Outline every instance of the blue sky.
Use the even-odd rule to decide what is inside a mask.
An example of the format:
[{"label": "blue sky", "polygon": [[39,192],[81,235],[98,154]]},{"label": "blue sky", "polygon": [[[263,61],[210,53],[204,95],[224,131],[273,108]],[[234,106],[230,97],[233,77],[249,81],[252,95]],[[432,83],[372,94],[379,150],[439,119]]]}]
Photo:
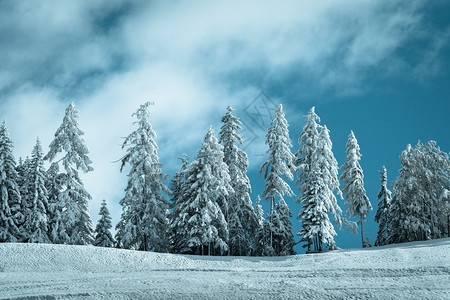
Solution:
[{"label": "blue sky", "polygon": [[[237,1],[194,2],[182,1],[159,3],[144,1],[21,1],[0,1],[0,116],[8,122],[14,143],[16,157],[29,155],[38,135],[46,148],[62,119],[65,108],[73,99],[81,113],[80,125],[84,132],[95,171],[82,177],[93,199],[90,204],[91,214],[95,222],[102,198],[107,200],[116,223],[120,215],[119,201],[126,183],[126,175],[119,172],[119,164],[113,164],[123,153],[120,148],[123,138],[133,129],[131,115],[145,100],[154,102],[151,121],[157,133],[161,159],[165,172],[172,175],[179,165],[176,158],[184,152],[193,157],[211,123],[217,133],[227,105],[232,105],[248,127],[244,134],[251,134],[252,143],[245,145],[251,164],[249,174],[253,187],[253,200],[263,189],[263,183],[256,174],[265,157],[264,132],[260,125],[268,125],[268,117],[257,124],[247,115],[255,98],[263,91],[275,105],[282,103],[285,108],[295,152],[306,112],[314,105],[323,123],[329,127],[336,157],[340,165],[344,163],[346,139],[352,129],[360,143],[367,193],[374,207],[380,185],[378,171],[386,164],[390,183],[394,180],[400,167],[398,157],[407,144],[434,139],[445,152],[450,151],[449,127],[450,5],[447,1],[402,0],[360,1],[348,0],[311,2],[307,1],[247,1],[243,4]],[[342,247],[360,247],[360,238],[338,231],[338,245]],[[373,242],[377,231],[371,212],[367,232]],[[287,201],[296,216],[299,209],[291,197]],[[296,230],[299,223],[293,218]]]}]

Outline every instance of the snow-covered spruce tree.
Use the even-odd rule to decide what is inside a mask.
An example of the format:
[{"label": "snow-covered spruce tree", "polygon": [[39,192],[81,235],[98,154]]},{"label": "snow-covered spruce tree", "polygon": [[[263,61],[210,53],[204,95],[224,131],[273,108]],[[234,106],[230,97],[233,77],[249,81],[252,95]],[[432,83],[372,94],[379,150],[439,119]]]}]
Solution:
[{"label": "snow-covered spruce tree", "polygon": [[170,253],[176,253],[177,251],[175,245],[179,243],[179,237],[176,233],[174,226],[173,221],[178,218],[179,214],[178,210],[180,207],[179,202],[183,201],[182,194],[182,185],[185,181],[186,171],[189,165],[189,157],[187,154],[183,154],[183,156],[177,158],[182,162],[180,169],[176,172],[174,176],[171,180],[170,189],[172,193],[170,207],[172,211],[169,216],[170,218],[170,234],[169,238],[170,244]]},{"label": "snow-covered spruce tree", "polygon": [[441,196],[441,201],[439,201],[443,204],[442,217],[442,223],[444,228],[443,228],[442,232],[447,232],[446,237],[450,237],[450,165],[444,175],[445,180],[444,189]]},{"label": "snow-covered spruce tree", "polygon": [[46,177],[46,171],[44,167],[43,154],[41,143],[38,138],[33,149],[26,178],[27,186],[27,191],[23,196],[25,221],[23,225],[24,237],[24,242],[35,243],[49,243],[47,211],[48,207],[48,193],[45,186],[47,178]]},{"label": "snow-covered spruce tree", "polygon": [[274,214],[272,219],[272,223],[278,231],[277,238],[277,246],[275,249],[280,256],[292,255],[296,254],[293,248],[295,244],[294,240],[294,236],[292,228],[292,223],[290,219],[293,215],[287,204],[283,198],[280,198],[276,205],[275,210],[276,214]]},{"label": "snow-covered spruce tree", "polygon": [[375,241],[374,246],[381,246],[386,245],[386,241],[388,237],[388,233],[387,222],[389,217],[388,212],[390,204],[392,198],[391,193],[387,186],[387,171],[384,165],[383,170],[380,172],[381,176],[381,184],[382,182],[381,188],[378,194],[378,209],[375,216],[375,220],[379,225],[379,229],[377,235],[377,237]]},{"label": "snow-covered spruce tree", "polygon": [[302,237],[302,241],[306,241],[309,249],[312,243],[315,251],[323,251],[323,243],[327,244],[329,249],[335,249],[336,245],[334,239],[336,235],[333,224],[330,222],[328,213],[332,214],[339,229],[342,225],[341,210],[337,203],[335,191],[340,195],[338,175],[338,164],[332,152],[332,144],[329,135],[329,131],[324,125],[316,141],[316,145],[311,155],[308,170],[308,176],[301,183],[301,188],[302,194],[300,200],[303,205],[298,216],[303,227],[296,233]]},{"label": "snow-covered spruce tree", "polygon": [[219,143],[223,144],[224,162],[227,164],[231,181],[230,182],[234,192],[227,197],[225,204],[219,203],[228,223],[230,255],[248,255],[255,249],[255,242],[254,238],[258,220],[254,211],[249,193],[251,192],[250,180],[246,174],[249,164],[247,154],[242,150],[238,148],[237,143],[243,144],[243,141],[238,132],[241,128],[241,123],[238,117],[232,114],[233,109],[228,105],[227,112],[222,118],[223,124],[219,133]]},{"label": "snow-covered spruce tree", "polygon": [[263,214],[264,216],[264,212],[262,208],[260,196],[258,194],[255,204],[254,208],[256,216],[258,221],[257,228],[254,233],[255,235],[253,239],[254,239],[255,243],[254,250],[252,254],[258,256],[264,256],[266,252],[265,249],[268,243],[268,241],[267,237],[270,236],[270,232],[268,230],[266,235],[264,229],[265,220]]},{"label": "snow-covered spruce tree", "polygon": [[[293,180],[292,170],[294,167],[294,156],[291,152],[292,145],[289,136],[288,123],[280,103],[276,111],[273,119],[266,135],[266,144],[270,147],[267,151],[269,157],[267,161],[263,163],[260,169],[260,176],[264,173],[265,183],[265,189],[262,195],[266,200],[270,202],[270,213],[267,219],[270,231],[269,236],[269,245],[274,251],[275,255],[284,255],[293,253],[294,240],[292,233],[292,225],[290,221],[286,223],[292,213],[291,213],[284,200],[284,195],[291,196],[293,195],[291,188],[282,178],[283,174],[288,180]],[[278,206],[275,200],[278,199]]]},{"label": "snow-covered spruce tree", "polygon": [[18,178],[15,160],[12,151],[13,145],[5,120],[0,127],[0,193],[1,198],[0,207],[0,242],[14,242],[22,240],[22,235],[20,228],[24,220],[22,202],[18,184],[17,185]]},{"label": "snow-covered spruce tree", "polygon": [[414,149],[409,144],[400,157],[402,166],[399,172],[399,175],[394,185],[394,196],[389,207],[389,219],[388,223],[389,235],[387,243],[394,243],[442,238],[445,234],[445,203],[442,196],[445,192],[445,187],[447,183],[446,173],[449,169],[450,163],[448,155],[440,150],[435,141],[431,141],[426,144],[418,143]]},{"label": "snow-covered spruce tree", "polygon": [[62,180],[61,180],[64,176],[64,174],[60,174],[59,169],[59,163],[53,162],[50,166],[46,173],[47,175],[47,180],[45,185],[47,190],[48,196],[48,207],[47,211],[48,227],[48,235],[51,242],[55,244],[64,244],[68,239],[67,231],[68,233],[70,229],[65,227],[69,225],[65,223],[63,218],[65,210],[63,201],[59,201],[60,193],[62,189]]},{"label": "snow-covered spruce tree", "polygon": [[341,168],[343,172],[339,179],[343,185],[342,191],[345,197],[345,204],[349,206],[346,213],[350,217],[359,216],[359,222],[361,229],[362,247],[365,247],[365,243],[363,222],[366,220],[367,215],[372,208],[372,206],[366,194],[364,186],[364,178],[363,171],[359,163],[361,157],[359,145],[353,131],[350,132],[346,146],[346,161]]},{"label": "snow-covered spruce tree", "polygon": [[61,162],[64,172],[58,175],[61,185],[61,189],[58,198],[58,207],[61,208],[61,220],[60,224],[64,223],[64,231],[59,230],[60,235],[57,239],[60,243],[85,245],[93,243],[93,227],[88,208],[88,201],[92,198],[86,190],[78,172],[80,170],[85,173],[94,170],[90,165],[92,163],[88,156],[89,151],[83,139],[84,132],[79,127],[78,121],[79,113],[72,101],[66,109],[62,124],[60,126],[54,134],[54,139],[50,144],[49,151],[43,159],[52,162],[62,153],[62,157],[57,162]]},{"label": "snow-covered spruce tree", "polygon": [[[298,187],[300,194],[295,201],[297,203],[301,203],[303,207],[296,219],[305,219],[303,214],[313,208],[311,207],[317,203],[307,201],[308,194],[311,192],[312,187],[310,178],[311,168],[313,160],[313,156],[317,148],[317,143],[319,136],[320,125],[315,121],[320,121],[319,117],[315,112],[315,107],[312,107],[307,114],[305,124],[298,140],[300,146],[299,150],[295,153],[295,164],[297,167],[297,179],[295,183]],[[301,232],[309,232],[311,224],[305,220],[305,222],[300,221],[302,224],[302,231],[298,231],[296,234],[302,236]],[[302,237],[301,241],[307,243],[308,251],[311,251],[313,239],[306,239]]]},{"label": "snow-covered spruce tree", "polygon": [[181,192],[182,192],[181,201],[177,202],[174,208],[174,212],[173,228],[177,237],[175,247],[179,253],[186,253],[204,255],[223,255],[227,253],[228,249],[228,237],[229,235],[227,225],[224,215],[217,201],[221,197],[225,198],[232,194],[233,190],[230,184],[230,179],[227,166],[224,162],[223,148],[218,142],[215,136],[212,127],[210,127],[205,137],[201,147],[198,151],[196,159],[190,164],[185,174],[185,182],[182,183]]},{"label": "snow-covered spruce tree", "polygon": [[[401,168],[398,176],[393,186],[394,188],[394,195],[388,207],[387,214],[389,217],[387,220],[387,226],[388,236],[386,240],[386,244],[399,243],[408,241],[404,234],[407,229],[405,227],[405,217],[408,210],[406,208],[408,204],[406,199],[408,198],[410,193],[407,189],[407,181],[410,176],[412,178],[412,174],[414,167],[413,160],[412,162],[413,156],[411,153],[413,149],[409,143],[404,151],[400,154]],[[409,183],[411,186],[415,180],[411,179]],[[415,189],[418,189],[417,184],[415,184]]]},{"label": "snow-covered spruce tree", "polygon": [[163,193],[170,193],[169,189],[163,182],[169,176],[162,173],[162,165],[159,161],[158,148],[155,140],[156,134],[149,121],[150,113],[149,108],[151,104],[147,102],[139,107],[137,111],[131,116],[136,116],[138,128],[125,139],[122,148],[126,148],[126,153],[122,160],[121,172],[128,163],[130,167],[125,196],[120,202],[123,210],[120,222],[115,228],[118,229],[116,237],[123,248],[146,251],[163,252],[168,252],[169,248],[168,230],[169,226],[168,213],[169,204]]},{"label": "snow-covered spruce tree", "polygon": [[103,200],[101,206],[99,214],[101,216],[96,225],[94,240],[93,245],[101,247],[113,247],[115,243],[110,230],[112,227],[110,214],[105,200]]},{"label": "snow-covered spruce tree", "polygon": [[18,177],[17,182],[21,196],[23,199],[28,193],[28,182],[27,178],[29,171],[30,165],[30,161],[29,157],[26,157],[25,160],[20,157],[16,166],[16,169]]}]

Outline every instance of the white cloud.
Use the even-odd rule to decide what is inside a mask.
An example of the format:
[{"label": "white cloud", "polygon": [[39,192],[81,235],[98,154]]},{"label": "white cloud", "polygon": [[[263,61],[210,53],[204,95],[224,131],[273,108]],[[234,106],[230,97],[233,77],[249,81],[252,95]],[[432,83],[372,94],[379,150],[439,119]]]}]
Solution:
[{"label": "white cloud", "polygon": [[[31,150],[36,136],[40,136],[44,146],[48,145],[63,116],[64,110],[73,95],[80,111],[80,126],[86,132],[85,139],[90,149],[95,171],[85,176],[85,182],[94,199],[91,205],[92,217],[96,219],[101,200],[107,198],[116,221],[120,214],[117,202],[123,195],[126,177],[119,173],[119,165],[111,163],[124,155],[120,148],[122,138],[133,130],[131,114],[144,102],[153,100],[152,123],[158,135],[161,162],[167,165],[165,171],[172,171],[179,166],[176,157],[186,152],[194,156],[210,124],[219,132],[220,120],[228,104],[242,110],[268,83],[289,89],[284,83],[287,77],[297,76],[308,85],[305,94],[331,88],[342,94],[359,89],[364,80],[364,70],[391,58],[396,49],[408,40],[421,21],[416,10],[423,1],[379,1],[329,0],[314,3],[310,1],[228,1],[202,2],[182,1],[158,3],[143,1],[77,1],[73,2],[47,1],[8,3],[0,16],[0,64],[0,95],[4,95],[0,105],[0,113],[9,122],[16,148],[16,156],[26,156]],[[256,167],[265,150],[263,134],[248,150],[252,166]],[[278,99],[290,102],[297,99]]]}]

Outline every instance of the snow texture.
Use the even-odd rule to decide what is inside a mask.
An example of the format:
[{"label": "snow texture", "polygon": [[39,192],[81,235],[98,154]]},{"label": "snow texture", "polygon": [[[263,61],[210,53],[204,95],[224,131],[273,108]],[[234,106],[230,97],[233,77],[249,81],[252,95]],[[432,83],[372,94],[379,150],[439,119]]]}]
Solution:
[{"label": "snow texture", "polygon": [[280,257],[207,257],[167,254],[88,246],[4,243],[0,245],[0,299],[193,299],[386,299],[450,299],[450,242],[448,238],[424,242],[416,242],[365,249],[341,250],[315,254]]}]

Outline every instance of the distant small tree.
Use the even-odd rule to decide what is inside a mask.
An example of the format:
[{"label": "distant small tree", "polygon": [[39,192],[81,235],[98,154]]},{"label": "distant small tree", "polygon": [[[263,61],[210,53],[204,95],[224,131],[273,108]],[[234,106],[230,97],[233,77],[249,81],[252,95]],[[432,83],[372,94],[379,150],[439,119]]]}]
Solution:
[{"label": "distant small tree", "polygon": [[255,204],[254,208],[257,219],[258,220],[256,229],[254,231],[254,237],[255,245],[253,250],[252,255],[261,256],[265,255],[266,252],[265,249],[267,245],[267,237],[271,235],[270,234],[267,230],[267,234],[265,231],[264,224],[265,226],[264,212],[262,208],[262,205],[260,204],[261,200],[260,196],[258,194]]},{"label": "distant small tree", "polygon": [[347,215],[351,217],[358,216],[360,218],[358,222],[361,228],[362,248],[369,245],[364,237],[363,223],[366,219],[367,214],[372,210],[372,206],[366,194],[364,186],[364,177],[362,168],[359,163],[361,157],[359,145],[353,131],[350,132],[346,146],[346,160],[341,169],[344,171],[340,177],[340,181],[344,184],[342,191],[345,196],[345,204],[349,206],[347,210]]},{"label": "distant small tree", "polygon": [[25,159],[19,158],[18,163],[16,166],[17,176],[18,174],[17,182],[20,192],[22,199],[22,201],[26,201],[24,199],[29,193],[28,188],[29,190],[28,174],[29,176],[30,168],[30,160],[28,156]]},{"label": "distant small tree", "polygon": [[113,247],[115,243],[110,230],[112,227],[110,214],[105,200],[103,200],[101,206],[99,214],[101,216],[96,226],[94,240],[93,245],[103,247]]},{"label": "distant small tree", "polygon": [[255,214],[256,214],[259,226],[262,226],[264,221],[264,216],[263,218],[264,212],[262,208],[262,205],[260,204],[261,200],[260,196],[258,195],[254,206]]},{"label": "distant small tree", "polygon": [[376,240],[374,246],[382,246],[386,244],[386,241],[389,235],[388,230],[387,224],[389,216],[388,217],[389,206],[392,199],[391,192],[387,186],[387,171],[384,165],[383,170],[380,172],[381,176],[381,184],[382,182],[381,188],[378,194],[378,209],[375,216],[375,221],[379,224],[379,228]]}]

